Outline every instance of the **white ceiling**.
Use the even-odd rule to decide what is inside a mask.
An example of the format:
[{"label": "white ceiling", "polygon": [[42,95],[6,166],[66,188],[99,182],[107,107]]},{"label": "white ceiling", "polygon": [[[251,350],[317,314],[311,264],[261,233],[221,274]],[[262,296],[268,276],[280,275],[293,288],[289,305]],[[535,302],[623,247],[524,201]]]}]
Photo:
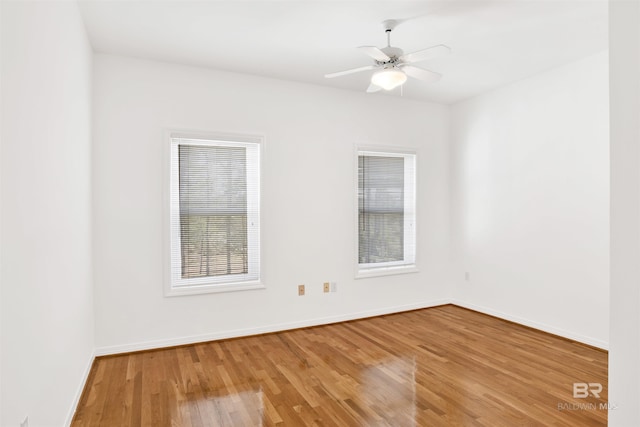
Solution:
[{"label": "white ceiling", "polygon": [[[392,32],[392,44],[408,53],[442,43],[453,49],[452,55],[418,64],[445,75],[439,82],[428,84],[410,79],[404,87],[403,97],[447,103],[452,103],[606,49],[608,41],[607,0],[558,0],[378,1],[187,1],[140,1],[81,1],[81,10],[93,48],[97,52],[147,58],[362,91],[368,86],[371,71],[328,80],[323,74],[371,64],[371,60],[354,48],[363,45],[385,46],[387,40],[380,22],[386,19],[407,19]],[[401,96],[398,89],[391,96]]]}]

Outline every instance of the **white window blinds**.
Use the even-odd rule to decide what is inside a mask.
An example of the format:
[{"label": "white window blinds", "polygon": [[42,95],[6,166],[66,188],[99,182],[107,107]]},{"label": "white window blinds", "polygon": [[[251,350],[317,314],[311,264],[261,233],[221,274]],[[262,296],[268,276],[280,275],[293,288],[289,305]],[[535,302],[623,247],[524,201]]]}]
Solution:
[{"label": "white window blinds", "polygon": [[358,265],[360,271],[415,265],[415,154],[366,151],[358,151]]},{"label": "white window blinds", "polygon": [[260,192],[260,143],[243,140],[235,141],[208,139],[171,138],[171,216],[170,220],[171,236],[171,289],[176,290],[181,288],[232,287],[244,283],[258,283],[260,275],[260,224],[259,220]]}]

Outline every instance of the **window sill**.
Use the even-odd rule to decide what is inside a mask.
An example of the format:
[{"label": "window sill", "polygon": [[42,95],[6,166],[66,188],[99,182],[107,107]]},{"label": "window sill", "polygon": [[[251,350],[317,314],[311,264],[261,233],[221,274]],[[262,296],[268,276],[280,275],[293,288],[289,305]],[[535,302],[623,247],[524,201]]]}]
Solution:
[{"label": "window sill", "polygon": [[374,268],[363,270],[358,270],[354,278],[359,279],[375,277],[397,275],[402,274],[415,273],[419,272],[419,271],[415,264],[410,265],[393,267],[388,267]]},{"label": "window sill", "polygon": [[165,290],[165,297],[192,295],[215,293],[232,292],[250,290],[265,289],[264,283],[256,282],[246,282],[244,283],[235,283],[221,284],[207,285],[193,286],[173,287]]}]

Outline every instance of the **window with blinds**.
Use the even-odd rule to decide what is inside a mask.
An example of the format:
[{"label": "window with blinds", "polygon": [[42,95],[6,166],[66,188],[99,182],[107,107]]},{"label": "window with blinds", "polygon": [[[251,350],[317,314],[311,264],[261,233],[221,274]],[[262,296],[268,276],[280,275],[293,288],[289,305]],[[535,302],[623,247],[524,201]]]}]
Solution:
[{"label": "window with blinds", "polygon": [[400,268],[415,267],[415,193],[415,154],[411,153],[364,151],[358,150],[358,183],[357,187],[358,209],[358,273],[368,273],[385,271],[392,272]]},{"label": "window with blinds", "polygon": [[171,162],[170,192],[171,278],[169,294],[194,293],[262,287],[260,281],[260,140],[255,137],[216,138],[212,139],[172,136],[170,140]]}]

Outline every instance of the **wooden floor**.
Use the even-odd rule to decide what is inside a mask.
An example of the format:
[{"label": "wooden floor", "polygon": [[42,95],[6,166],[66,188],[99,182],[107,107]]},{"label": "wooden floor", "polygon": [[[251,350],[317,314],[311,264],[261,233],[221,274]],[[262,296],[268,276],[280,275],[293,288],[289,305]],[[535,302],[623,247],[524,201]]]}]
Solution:
[{"label": "wooden floor", "polygon": [[[455,306],[438,307],[350,322],[284,332],[96,359],[73,422],[72,426],[305,426],[518,426],[605,426],[608,412],[599,406],[607,402],[607,353],[599,350]],[[603,384],[600,398],[573,398],[573,386],[575,382]]]}]

